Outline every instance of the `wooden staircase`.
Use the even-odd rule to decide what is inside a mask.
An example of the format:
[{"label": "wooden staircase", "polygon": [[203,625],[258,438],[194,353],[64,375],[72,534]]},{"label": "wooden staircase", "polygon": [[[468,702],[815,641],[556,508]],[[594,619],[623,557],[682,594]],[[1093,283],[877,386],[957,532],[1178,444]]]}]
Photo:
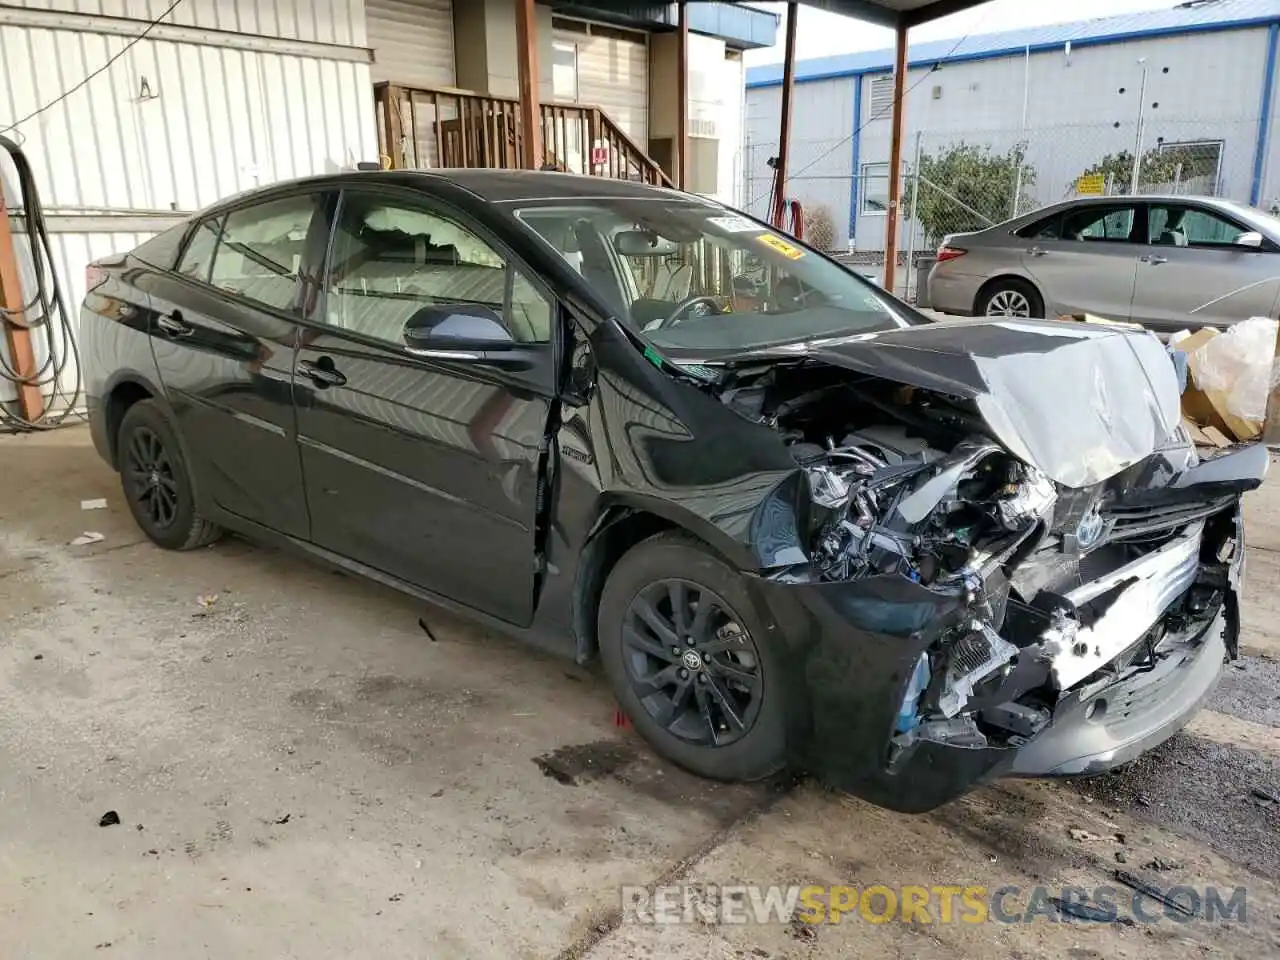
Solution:
[{"label": "wooden staircase", "polygon": [[[382,82],[374,86],[381,164],[395,169],[465,168],[520,169],[524,167],[524,142],[519,129],[518,100],[450,88],[410,88]],[[674,185],[660,165],[650,158],[600,107],[548,101],[540,105],[545,161],[565,171],[670,187]]]}]

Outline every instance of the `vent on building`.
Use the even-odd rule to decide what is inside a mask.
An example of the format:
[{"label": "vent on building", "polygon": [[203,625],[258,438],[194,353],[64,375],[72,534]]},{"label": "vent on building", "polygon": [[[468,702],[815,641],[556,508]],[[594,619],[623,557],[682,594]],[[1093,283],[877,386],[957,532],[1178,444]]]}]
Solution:
[{"label": "vent on building", "polygon": [[588,35],[610,39],[643,44],[647,42],[648,36],[645,32],[592,22],[557,16],[552,16],[552,26],[554,30]]},{"label": "vent on building", "polygon": [[559,17],[552,17],[552,23],[553,29],[557,30],[584,34],[588,34],[588,25],[582,21]]},{"label": "vent on building", "polygon": [[892,113],[894,102],[894,84],[892,75],[885,75],[873,78],[870,87],[870,119],[875,120],[889,117]]},{"label": "vent on building", "polygon": [[937,100],[941,100],[943,93],[943,89],[941,85],[935,85],[932,89],[932,99]]},{"label": "vent on building", "polygon": [[691,118],[689,121],[688,131],[690,136],[699,137],[716,137],[716,126],[715,121],[704,119],[695,119]]},{"label": "vent on building", "polygon": [[645,44],[648,36],[643,32],[598,24],[592,22],[589,26],[591,36],[600,37],[627,42]]}]

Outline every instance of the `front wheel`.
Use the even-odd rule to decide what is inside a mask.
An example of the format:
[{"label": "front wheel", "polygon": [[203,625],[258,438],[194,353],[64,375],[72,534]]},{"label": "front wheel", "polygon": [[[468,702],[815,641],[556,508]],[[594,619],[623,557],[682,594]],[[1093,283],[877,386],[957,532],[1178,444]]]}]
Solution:
[{"label": "front wheel", "polygon": [[785,764],[785,708],[780,666],[762,625],[756,620],[742,577],[693,539],[678,533],[664,533],[645,541],[624,555],[612,572],[603,592],[598,618],[601,659],[619,702],[639,733],[658,754],[698,775],[725,781],[752,781],[777,773]]},{"label": "front wheel", "polygon": [[987,288],[980,297],[976,314],[990,317],[1031,318],[1043,318],[1045,314],[1044,302],[1037,290],[1028,282],[1014,278],[1007,278],[996,282]]},{"label": "front wheel", "polygon": [[175,432],[162,408],[155,401],[145,400],[136,403],[127,410],[120,426],[117,444],[117,456],[125,499],[136,521],[148,538],[161,547],[174,550],[187,550],[212,543],[221,536],[221,529],[198,514],[189,471]]}]

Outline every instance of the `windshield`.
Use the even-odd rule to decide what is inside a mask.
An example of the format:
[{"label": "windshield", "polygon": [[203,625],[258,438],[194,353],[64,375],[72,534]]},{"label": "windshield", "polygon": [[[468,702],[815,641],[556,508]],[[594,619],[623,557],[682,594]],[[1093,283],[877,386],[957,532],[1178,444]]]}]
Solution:
[{"label": "windshield", "polygon": [[515,214],[558,252],[616,311],[623,323],[661,349],[703,353],[734,352],[799,341],[892,329],[913,323],[899,305],[868,282],[790,238],[723,207],[697,200],[665,199],[596,199],[523,207]]}]

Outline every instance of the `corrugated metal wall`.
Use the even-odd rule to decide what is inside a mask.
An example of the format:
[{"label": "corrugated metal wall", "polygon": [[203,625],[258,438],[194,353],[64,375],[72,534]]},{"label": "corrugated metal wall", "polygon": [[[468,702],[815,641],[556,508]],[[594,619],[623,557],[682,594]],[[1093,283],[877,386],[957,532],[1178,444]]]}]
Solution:
[{"label": "corrugated metal wall", "polygon": [[[295,39],[305,41],[362,47],[367,45],[362,0],[199,0],[186,0],[176,7],[165,23],[246,34]],[[173,0],[5,0],[5,5],[29,9],[69,12],[144,20],[158,18],[170,5]]]},{"label": "corrugated metal wall", "polygon": [[[788,182],[787,199],[799,199],[807,212],[824,210],[831,215],[836,228],[835,245],[842,248],[846,242],[850,202],[854,85],[848,78],[797,85],[792,116],[789,169],[794,174]],[[745,208],[754,215],[767,218],[773,171],[766,165],[769,158],[777,154],[781,104],[780,87],[749,89],[746,95]]]},{"label": "corrugated metal wall", "polygon": [[391,81],[404,86],[417,87],[456,86],[454,51],[452,0],[366,0],[369,45],[376,53],[371,75],[375,81]]},{"label": "corrugated metal wall", "polygon": [[[188,0],[176,9],[174,19],[188,29],[159,30],[134,45],[87,85],[7,134],[19,140],[33,165],[44,205],[51,218],[98,214],[93,233],[58,233],[59,268],[73,312],[82,298],[84,267],[95,257],[132,247],[151,234],[135,232],[139,216],[155,225],[244,190],[291,177],[334,171],[377,156],[363,0],[281,3],[276,0]],[[131,36],[121,34],[121,24],[82,16],[44,17],[37,25],[25,25],[38,10],[140,17],[159,16],[170,0],[24,0],[32,14],[14,11],[0,28],[0,130],[54,100],[127,47]],[[0,165],[9,204],[17,205],[8,161]]]},{"label": "corrugated metal wall", "polygon": [[[78,307],[85,294],[85,267],[89,263],[118,251],[131,249],[155,234],[135,232],[104,232],[100,233],[55,233],[51,235],[53,254],[52,268],[56,271],[65,299],[72,314],[73,330],[78,329]],[[66,358],[60,381],[68,395],[73,391],[78,372],[73,351],[60,327],[56,326],[51,329],[56,355]],[[30,299],[37,288],[28,246],[24,236],[14,236],[20,262],[20,272],[24,289]],[[41,333],[33,338],[37,365],[42,368],[48,361],[49,339]],[[9,401],[17,396],[8,381],[0,380],[0,400]]]}]

